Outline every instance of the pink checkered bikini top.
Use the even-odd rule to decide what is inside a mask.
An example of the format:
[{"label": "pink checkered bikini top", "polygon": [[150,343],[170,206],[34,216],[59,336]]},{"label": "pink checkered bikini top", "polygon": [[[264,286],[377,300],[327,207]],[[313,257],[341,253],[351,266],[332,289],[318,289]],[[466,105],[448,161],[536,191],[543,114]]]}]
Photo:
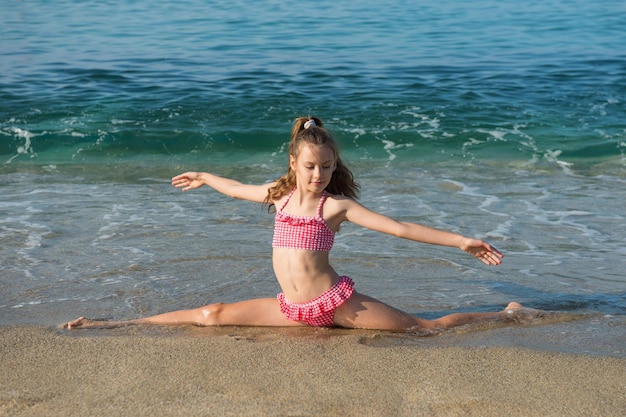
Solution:
[{"label": "pink checkered bikini top", "polygon": [[272,247],[277,248],[290,248],[317,251],[330,251],[334,243],[334,239],[335,233],[331,230],[321,214],[323,205],[327,197],[327,193],[324,191],[318,205],[315,216],[298,216],[292,215],[283,211],[295,191],[295,187],[280,208],[276,211],[274,233]]}]

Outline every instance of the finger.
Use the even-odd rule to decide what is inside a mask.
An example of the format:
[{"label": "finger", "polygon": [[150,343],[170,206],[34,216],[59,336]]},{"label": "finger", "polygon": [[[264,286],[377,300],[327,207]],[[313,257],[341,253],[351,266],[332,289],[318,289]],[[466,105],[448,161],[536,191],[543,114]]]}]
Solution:
[{"label": "finger", "polygon": [[498,249],[493,246],[489,245],[489,248],[491,252],[495,254],[501,258],[503,257],[503,255]]},{"label": "finger", "polygon": [[185,173],[176,176],[172,178],[172,182],[183,182],[187,181],[188,182],[192,181],[192,179],[189,174],[190,173]]},{"label": "finger", "polygon": [[495,266],[500,264],[501,262],[500,258],[495,254],[494,253],[486,252],[487,253],[483,253],[480,257],[480,258],[482,262],[488,265],[493,265]]},{"label": "finger", "polygon": [[187,185],[189,185],[190,182],[186,179],[184,178],[172,182],[172,185],[178,188],[183,187]]},{"label": "finger", "polygon": [[490,260],[492,265],[498,265],[502,263],[501,258],[496,255],[492,254],[491,253]]}]

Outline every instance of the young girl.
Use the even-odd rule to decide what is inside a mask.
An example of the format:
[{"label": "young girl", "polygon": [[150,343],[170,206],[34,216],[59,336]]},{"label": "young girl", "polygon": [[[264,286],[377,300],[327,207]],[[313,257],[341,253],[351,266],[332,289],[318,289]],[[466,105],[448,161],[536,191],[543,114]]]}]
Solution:
[{"label": "young girl", "polygon": [[282,291],[276,298],[255,299],[227,304],[217,303],[194,309],[171,312],[150,317],[123,321],[92,321],[82,317],[67,324],[67,328],[110,327],[138,324],[172,325],[179,324],[206,326],[225,325],[256,326],[334,326],[354,328],[426,332],[446,329],[479,321],[494,320],[514,321],[519,315],[540,314],[538,310],[528,309],[512,301],[504,311],[496,312],[451,314],[435,320],[425,320],[403,312],[355,290],[352,278],[340,275],[329,263],[329,252],[333,246],[335,234],[342,223],[348,221],[366,228],[419,242],[460,248],[488,265],[499,265],[503,256],[497,249],[485,242],[407,222],[400,222],[366,208],[355,201],[360,187],[354,182],[352,174],[340,159],[335,141],[324,127],[322,121],[317,117],[297,118],[293,126],[289,150],[289,166],[286,174],[274,182],[262,185],[249,185],[208,173],[188,172],[172,178],[172,185],[186,191],[206,185],[230,197],[266,204],[276,209],[273,243],[273,267]]}]

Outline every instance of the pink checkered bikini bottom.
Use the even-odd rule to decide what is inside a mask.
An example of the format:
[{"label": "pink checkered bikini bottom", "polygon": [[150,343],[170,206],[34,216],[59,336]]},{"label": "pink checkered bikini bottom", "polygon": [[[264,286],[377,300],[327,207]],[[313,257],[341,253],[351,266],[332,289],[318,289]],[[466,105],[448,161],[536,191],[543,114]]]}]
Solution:
[{"label": "pink checkered bikini bottom", "polygon": [[294,303],[286,299],[282,292],[277,295],[281,311],[289,320],[305,322],[311,326],[322,327],[334,326],[334,316],[335,310],[351,296],[354,290],[354,282],[348,276],[341,276],[335,285],[322,294],[310,301],[303,303]]}]

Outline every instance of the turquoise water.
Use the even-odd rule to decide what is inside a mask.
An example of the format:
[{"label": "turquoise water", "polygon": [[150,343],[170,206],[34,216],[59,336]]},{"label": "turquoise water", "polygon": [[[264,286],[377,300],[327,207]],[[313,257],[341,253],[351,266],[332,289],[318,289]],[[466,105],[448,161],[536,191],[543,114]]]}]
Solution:
[{"label": "turquoise water", "polygon": [[80,314],[125,318],[218,300],[229,301],[256,296],[272,296],[277,291],[268,260],[271,219],[261,208],[206,192],[182,193],[169,187],[169,178],[182,170],[203,169],[253,182],[275,179],[286,166],[285,148],[293,118],[310,113],[321,117],[340,142],[344,156],[363,185],[362,203],[393,216],[488,239],[506,254],[505,263],[497,269],[484,268],[455,251],[403,242],[346,226],[337,241],[336,269],[354,277],[361,290],[414,313],[430,317],[454,311],[497,309],[513,298],[537,307],[590,315],[600,326],[560,324],[560,334],[590,333],[618,339],[601,349],[575,339],[585,353],[620,354],[625,335],[624,188],[626,180],[626,3],[622,2],[545,1],[405,2],[220,2],[191,0],[172,3],[149,1],[13,1],[0,4],[0,260],[0,324],[57,323]]},{"label": "turquoise water", "polygon": [[561,158],[622,158],[624,154],[624,31],[626,7],[622,1],[586,2],[526,2],[523,6],[507,1],[449,2],[427,5],[396,1],[383,5],[373,2],[230,2],[192,1],[168,4],[160,2],[27,2],[8,2],[2,5],[0,151],[3,162],[41,161],[88,163],[104,158],[107,163],[149,153],[167,160],[193,152],[210,155],[234,150],[256,153],[277,150],[281,145],[293,117],[311,112],[331,121],[334,129],[347,147],[360,146],[380,157],[381,140],[411,146],[410,157],[442,155],[446,158],[474,156],[511,159],[551,158],[544,154],[558,151]]}]

